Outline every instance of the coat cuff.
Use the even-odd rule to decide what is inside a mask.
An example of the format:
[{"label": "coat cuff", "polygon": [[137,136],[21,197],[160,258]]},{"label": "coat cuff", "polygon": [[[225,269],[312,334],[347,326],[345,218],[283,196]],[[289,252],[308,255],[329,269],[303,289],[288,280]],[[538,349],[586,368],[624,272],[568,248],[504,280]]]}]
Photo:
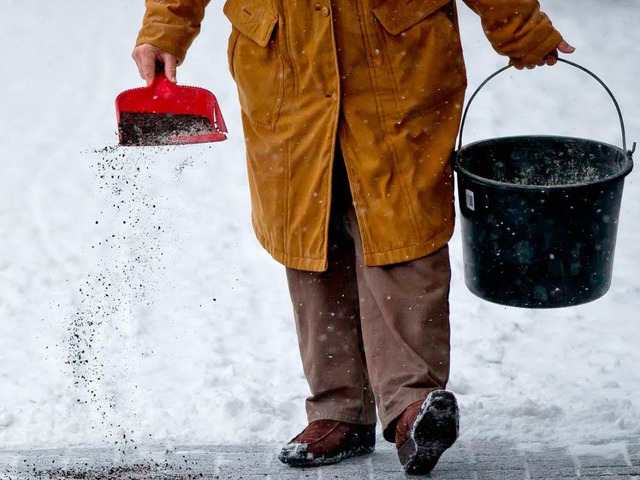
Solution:
[{"label": "coat cuff", "polygon": [[510,58],[510,63],[517,67],[523,67],[540,63],[546,55],[553,51],[562,40],[562,36],[553,26],[547,15],[540,11],[536,1],[531,11],[518,13],[507,20],[493,18],[489,21],[484,21],[485,32],[493,47],[497,52]]},{"label": "coat cuff", "polygon": [[136,46],[143,44],[149,44],[175,56],[179,65],[184,61],[188,49],[199,32],[200,27],[188,27],[166,24],[154,23],[150,23],[143,26],[139,34],[136,42]]},{"label": "coat cuff", "polygon": [[556,49],[558,45],[563,39],[562,35],[549,24],[546,34],[539,34],[535,37],[534,41],[527,45],[523,54],[510,56],[510,64],[516,67],[520,68],[532,65],[536,65],[542,61],[545,57],[547,55]]}]

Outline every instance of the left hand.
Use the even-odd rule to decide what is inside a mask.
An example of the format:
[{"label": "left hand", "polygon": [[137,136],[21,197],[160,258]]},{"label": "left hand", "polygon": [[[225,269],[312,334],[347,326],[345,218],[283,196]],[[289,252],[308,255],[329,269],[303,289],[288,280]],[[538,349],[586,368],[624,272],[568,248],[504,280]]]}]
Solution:
[{"label": "left hand", "polygon": [[520,69],[524,68],[531,69],[535,68],[537,66],[541,66],[546,65],[551,66],[556,64],[558,59],[559,52],[565,54],[570,54],[574,52],[575,48],[569,44],[564,40],[561,40],[555,49],[547,54],[540,62],[534,65],[518,66],[516,68]]}]

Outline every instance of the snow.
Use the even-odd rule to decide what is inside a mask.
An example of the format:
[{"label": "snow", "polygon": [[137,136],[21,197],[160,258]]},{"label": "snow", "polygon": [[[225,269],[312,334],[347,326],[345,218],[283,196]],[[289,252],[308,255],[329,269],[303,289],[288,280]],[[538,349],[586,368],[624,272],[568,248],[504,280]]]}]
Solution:
[{"label": "snow", "polygon": [[[0,41],[4,51],[0,72],[0,449],[127,444],[225,444],[287,441],[305,424],[304,399],[308,393],[301,367],[283,268],[260,249],[252,232],[237,93],[226,66],[226,40],[230,28],[218,4],[210,4],[202,32],[179,71],[179,83],[205,87],[215,92],[231,133],[228,141],[213,145],[141,150],[116,148],[114,98],[120,91],[142,84],[129,55],[143,12],[143,2],[116,0],[107,2],[4,0]],[[461,434],[468,439],[502,439],[533,448],[542,442],[586,452],[640,434],[640,361],[638,312],[640,308],[640,223],[638,217],[640,182],[632,171],[625,184],[611,291],[604,298],[583,306],[551,310],[524,310],[491,304],[474,297],[463,285],[460,229],[452,241],[452,368],[450,386],[461,404]],[[583,72],[561,65],[532,71],[508,71],[488,84],[471,107],[463,142],[506,135],[546,133],[596,139],[620,146],[620,129],[614,107],[604,90]],[[614,92],[625,115],[628,143],[640,138],[639,62],[632,49],[640,40],[635,23],[640,13],[636,0],[546,2],[542,6],[577,52],[569,58],[598,73]],[[506,61],[492,52],[475,15],[459,4],[470,87],[474,87]]]}]

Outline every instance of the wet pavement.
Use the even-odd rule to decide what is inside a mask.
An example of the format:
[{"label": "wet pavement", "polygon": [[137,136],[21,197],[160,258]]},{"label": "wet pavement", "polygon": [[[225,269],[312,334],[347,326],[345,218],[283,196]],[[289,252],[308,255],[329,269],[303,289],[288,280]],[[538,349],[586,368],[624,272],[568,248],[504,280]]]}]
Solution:
[{"label": "wet pavement", "polygon": [[[307,469],[294,469],[281,464],[276,458],[280,445],[214,446],[176,446],[169,450],[156,446],[93,449],[75,448],[48,450],[0,451],[0,480],[42,479],[52,480],[75,479],[98,480],[214,479],[233,480],[310,480],[349,479],[392,480],[409,478],[402,472],[393,446],[379,438],[376,452],[370,455],[344,461],[336,465]],[[450,480],[570,479],[579,478],[614,480],[621,479],[640,479],[640,439],[580,449],[581,453],[572,453],[564,449],[539,445],[535,448],[518,449],[513,445],[497,442],[474,442],[461,439],[444,454],[435,470],[427,478]]]}]

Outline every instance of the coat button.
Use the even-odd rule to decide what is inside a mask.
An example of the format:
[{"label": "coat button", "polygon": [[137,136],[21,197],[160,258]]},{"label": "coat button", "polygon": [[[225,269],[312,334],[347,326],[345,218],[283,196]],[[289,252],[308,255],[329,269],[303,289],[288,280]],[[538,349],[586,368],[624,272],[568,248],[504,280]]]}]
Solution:
[{"label": "coat button", "polygon": [[335,102],[338,100],[338,95],[336,91],[334,90],[335,91],[328,92],[326,95],[326,97],[331,99],[334,103]]},{"label": "coat button", "polygon": [[320,11],[324,16],[329,16],[330,12],[330,10],[328,6],[319,4],[316,4],[315,9],[316,11]]}]

